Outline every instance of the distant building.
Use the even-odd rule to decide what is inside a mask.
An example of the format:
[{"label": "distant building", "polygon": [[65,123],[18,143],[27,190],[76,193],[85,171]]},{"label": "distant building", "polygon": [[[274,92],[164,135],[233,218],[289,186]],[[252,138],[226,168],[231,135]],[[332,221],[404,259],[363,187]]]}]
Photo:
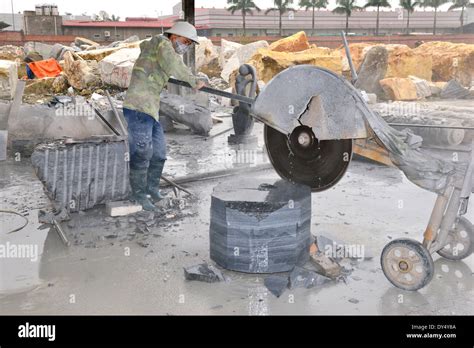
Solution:
[{"label": "distant building", "polygon": [[23,18],[23,29],[24,33],[28,35],[32,34],[37,35],[62,35],[62,16],[59,15],[58,6],[49,4],[45,4],[43,5],[38,5],[35,7],[35,11],[24,11]]},{"label": "distant building", "polygon": [[[225,9],[205,8],[196,8],[195,23],[200,29],[200,35],[228,37],[242,35],[242,18],[240,12],[231,13]],[[264,10],[246,16],[247,36],[264,36],[279,35],[279,15],[274,11],[266,15]],[[315,35],[335,35],[345,28],[345,16],[335,14],[328,10],[323,10],[315,12]],[[303,30],[311,34],[312,26],[312,11],[299,10],[293,13],[283,15],[282,21],[283,35],[287,36]],[[380,34],[387,34],[404,33],[406,26],[407,12],[400,9],[386,11],[380,11]],[[376,25],[376,12],[371,10],[353,12],[349,20],[349,32],[361,35],[374,35]],[[431,33],[433,29],[434,11],[417,10],[410,15],[410,28],[411,32]],[[437,33],[455,33],[459,31],[460,25],[460,11],[446,11],[437,13]],[[467,25],[474,22],[474,9],[465,10],[464,24]]]},{"label": "distant building", "polygon": [[[59,35],[82,36],[98,42],[111,42],[125,39],[135,34],[141,39],[148,38],[163,32],[183,17],[180,2],[173,7],[173,14],[156,18],[142,18],[128,17],[123,21],[93,21],[90,16],[76,16],[70,15],[60,16],[56,5],[46,5],[36,6],[35,11],[26,11],[22,14],[15,14],[15,31],[21,30],[28,35]],[[243,34],[241,13],[237,12],[233,15],[225,9],[211,8],[196,8],[195,17],[196,27],[200,36],[215,37],[235,37]],[[279,32],[279,20],[278,13],[272,12],[267,15],[264,10],[246,16],[247,36],[277,36]],[[334,14],[329,10],[315,11],[315,35],[338,35],[345,27],[345,16]],[[403,33],[406,27],[407,12],[399,8],[380,11],[380,23],[379,34],[384,35]],[[282,18],[282,34],[288,36],[304,29],[310,36],[312,29],[312,11],[299,10],[285,14]],[[371,10],[353,12],[349,20],[349,29],[351,33],[359,35],[374,35],[376,23],[376,12]],[[437,33],[442,34],[456,33],[460,31],[460,11],[440,11],[437,15]],[[432,33],[434,12],[420,9],[410,15],[410,31],[418,33]],[[474,8],[465,9],[464,18],[464,33],[474,32]],[[12,20],[12,14],[0,14],[0,21],[10,24]],[[12,25],[4,30],[14,30]]]},{"label": "distant building", "polygon": [[137,35],[141,39],[145,39],[160,34],[172,26],[177,19],[177,15],[159,18],[128,18],[124,21],[89,21],[67,20],[63,20],[63,34],[66,35],[80,36],[88,38],[92,40],[102,42],[123,40],[133,35]]}]

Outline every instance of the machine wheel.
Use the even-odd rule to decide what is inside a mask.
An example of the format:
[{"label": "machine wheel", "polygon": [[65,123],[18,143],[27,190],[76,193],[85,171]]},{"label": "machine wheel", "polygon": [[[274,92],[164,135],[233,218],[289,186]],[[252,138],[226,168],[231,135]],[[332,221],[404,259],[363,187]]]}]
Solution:
[{"label": "machine wheel", "polygon": [[384,248],[381,255],[381,264],[383,272],[389,281],[395,286],[404,290],[415,291],[424,287],[430,282],[434,274],[434,264],[431,256],[429,252],[422,244],[417,241],[409,239],[396,239],[387,244]]},{"label": "machine wheel", "polygon": [[443,248],[437,251],[438,254],[443,257],[450,260],[461,260],[471,255],[473,248],[473,230],[472,225],[469,220],[463,217],[458,217],[452,229],[449,231],[447,239],[446,244]]}]

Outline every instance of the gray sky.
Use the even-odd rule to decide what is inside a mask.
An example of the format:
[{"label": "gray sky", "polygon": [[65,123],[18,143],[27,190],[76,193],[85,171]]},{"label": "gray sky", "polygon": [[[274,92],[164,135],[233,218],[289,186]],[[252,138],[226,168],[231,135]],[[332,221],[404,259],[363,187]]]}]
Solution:
[{"label": "gray sky", "polygon": [[[161,13],[164,15],[172,13],[172,8],[179,0],[117,0],[17,0],[13,0],[13,5],[15,13],[27,10],[34,10],[35,4],[49,3],[53,3],[58,6],[60,14],[67,12],[77,15],[81,14],[85,12],[89,15],[97,13],[101,10],[105,10],[110,14],[114,14],[119,16],[123,19],[128,16],[142,16],[155,17]],[[227,6],[227,0],[196,0],[196,7],[211,7],[222,8]],[[0,13],[11,13],[11,0],[0,0]],[[254,0],[259,7],[265,9],[273,6],[273,0]],[[398,7],[398,0],[390,0],[393,7]],[[335,0],[330,0],[330,7],[334,4]],[[363,4],[366,0],[359,0],[358,3]]]}]

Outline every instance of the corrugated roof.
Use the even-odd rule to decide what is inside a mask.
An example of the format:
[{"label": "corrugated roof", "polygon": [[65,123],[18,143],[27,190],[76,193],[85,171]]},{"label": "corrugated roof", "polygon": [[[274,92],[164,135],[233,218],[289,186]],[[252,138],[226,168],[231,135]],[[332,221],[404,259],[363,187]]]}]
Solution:
[{"label": "corrugated roof", "polygon": [[70,27],[116,27],[139,28],[152,28],[171,27],[174,23],[178,17],[176,17],[157,20],[155,21],[145,20],[113,21],[87,21],[67,20],[63,21],[63,26]]}]

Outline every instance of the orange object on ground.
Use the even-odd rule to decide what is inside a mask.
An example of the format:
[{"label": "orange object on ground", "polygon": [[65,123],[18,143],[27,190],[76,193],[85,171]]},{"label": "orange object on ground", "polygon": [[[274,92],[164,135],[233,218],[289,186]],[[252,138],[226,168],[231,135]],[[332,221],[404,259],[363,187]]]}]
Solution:
[{"label": "orange object on ground", "polygon": [[58,62],[53,58],[50,59],[33,62],[27,64],[31,70],[34,74],[36,78],[55,77],[59,75],[62,71],[62,70]]}]

